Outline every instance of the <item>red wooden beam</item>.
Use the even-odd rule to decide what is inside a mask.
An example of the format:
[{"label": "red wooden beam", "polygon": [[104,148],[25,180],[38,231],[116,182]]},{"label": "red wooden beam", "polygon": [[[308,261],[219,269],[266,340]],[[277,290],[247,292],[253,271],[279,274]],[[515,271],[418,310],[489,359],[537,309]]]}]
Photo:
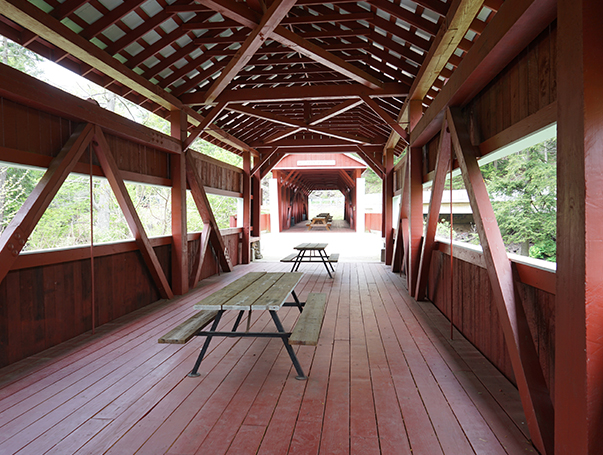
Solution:
[{"label": "red wooden beam", "polygon": [[422,168],[422,148],[411,147],[408,157],[410,166],[408,175],[409,181],[409,228],[408,237],[409,247],[405,252],[408,256],[408,262],[406,272],[408,287],[411,293],[416,287],[421,251],[421,244],[423,231]]},{"label": "red wooden beam", "polygon": [[[173,290],[176,295],[182,295],[187,292],[189,283],[188,274],[189,269],[188,258],[186,190],[186,162],[183,154],[170,155],[170,175],[172,183],[171,190],[171,204],[172,214],[171,218],[172,236],[172,286]],[[186,139],[186,130],[187,126],[186,115],[180,110],[171,112],[170,118],[171,126],[171,135],[180,141]]]},{"label": "red wooden beam", "polygon": [[383,181],[383,192],[385,200],[385,204],[383,208],[384,217],[383,224],[385,236],[385,249],[386,251],[385,264],[389,266],[392,262],[393,254],[393,247],[392,216],[393,184],[394,173],[393,170],[394,165],[393,160],[393,149],[387,149],[385,152],[385,177]]},{"label": "red wooden beam", "polygon": [[398,172],[402,172],[402,181],[398,217],[395,228],[392,262],[392,272],[397,273],[403,270],[404,257],[408,257],[406,253],[408,240],[409,186],[408,170],[409,163],[408,154],[403,159],[402,166],[398,168]]},{"label": "red wooden beam", "polygon": [[375,154],[368,150],[366,150],[363,146],[357,145],[358,153],[367,163],[376,174],[382,179],[384,178],[385,170],[384,166],[376,159]]},{"label": "red wooden beam", "polygon": [[[371,97],[403,97],[408,95],[409,85],[399,83],[385,84],[381,89],[371,89],[358,84],[347,84],[335,86],[278,87],[272,88],[243,89],[224,93],[216,100],[230,103],[240,103],[253,102],[258,103],[273,102],[318,101],[341,100],[360,97],[364,95]],[[179,97],[183,103],[189,105],[197,105],[202,104],[205,98],[205,92],[184,93]]]},{"label": "red wooden beam", "polygon": [[94,127],[89,124],[79,126],[71,136],[58,155],[52,161],[48,169],[20,209],[0,236],[0,284],[12,266],[33,230],[65,180],[88,146],[94,134]]},{"label": "red wooden beam", "polygon": [[201,234],[199,249],[199,254],[197,255],[195,272],[193,280],[190,284],[191,288],[196,286],[196,284],[200,281],[201,277],[202,268],[210,240],[212,228],[211,224],[204,224]]},{"label": "red wooden beam", "polygon": [[249,264],[250,260],[250,240],[251,218],[251,155],[245,151],[243,154],[243,224],[242,247],[242,264]]},{"label": "red wooden beam", "polygon": [[192,144],[204,131],[220,114],[226,107],[226,103],[222,102],[217,104],[212,109],[204,118],[190,133],[183,143],[183,151],[187,151],[191,146]]},{"label": "red wooden beam", "polygon": [[236,51],[236,55],[230,61],[226,67],[220,74],[206,93],[206,99],[204,104],[213,102],[217,97],[221,93],[240,71],[245,66],[268,37],[295,4],[296,0],[275,0],[271,5],[264,15],[260,23],[247,38],[241,47]]},{"label": "red wooden beam", "polygon": [[404,140],[408,143],[408,135],[405,129],[383,109],[378,105],[376,101],[371,98],[367,96],[362,96],[362,100],[384,121]]},{"label": "red wooden beam", "polygon": [[210,231],[210,239],[218,257],[218,260],[224,271],[228,272],[232,271],[233,267],[229,257],[226,252],[226,246],[219,230],[208,199],[192,153],[196,153],[189,150],[186,154],[187,158],[186,174],[188,183],[194,200],[205,226],[209,225]]},{"label": "red wooden beam", "polygon": [[95,141],[93,144],[98,160],[119,204],[130,229],[134,236],[146,264],[162,298],[172,299],[174,295],[160,263],[154,251],[130,197],[116,162],[111,152],[110,148],[100,127],[96,126],[94,134]]},{"label": "red wooden beam", "polygon": [[415,300],[423,300],[425,295],[432,254],[435,243],[435,237],[441,206],[441,202],[446,180],[446,174],[450,166],[451,150],[450,133],[445,122],[443,122],[440,134],[435,173],[431,189],[431,196],[427,220],[420,258],[419,268],[415,293]]},{"label": "red wooden beam", "polygon": [[512,270],[478,163],[479,149],[471,144],[469,131],[458,108],[449,108],[447,112],[447,120],[455,153],[461,169],[480,239],[498,313],[519,391],[531,438],[536,448],[543,454],[554,454],[554,411],[550,395],[539,361],[538,353],[535,348],[523,307],[516,299]]},{"label": "red wooden beam", "polygon": [[557,113],[557,161],[557,288],[555,310],[555,423],[556,453],[569,453],[580,455],[603,453],[602,417],[603,401],[603,352],[600,347],[603,336],[603,296],[602,237],[603,221],[601,208],[603,164],[601,149],[603,137],[602,104],[602,87],[599,81],[603,75],[602,62],[603,51],[600,18],[603,13],[603,4],[595,0],[558,0]]}]

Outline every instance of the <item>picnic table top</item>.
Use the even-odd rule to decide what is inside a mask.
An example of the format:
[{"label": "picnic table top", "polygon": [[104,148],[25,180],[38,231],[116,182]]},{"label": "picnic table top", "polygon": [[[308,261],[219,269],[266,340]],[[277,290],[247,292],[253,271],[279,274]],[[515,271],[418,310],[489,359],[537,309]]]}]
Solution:
[{"label": "picnic table top", "polygon": [[197,303],[194,308],[198,310],[278,310],[285,302],[287,298],[304,275],[299,272],[282,273],[250,272],[216,292]]},{"label": "picnic table top", "polygon": [[323,250],[327,247],[328,243],[303,243],[294,247],[294,249],[299,250]]}]

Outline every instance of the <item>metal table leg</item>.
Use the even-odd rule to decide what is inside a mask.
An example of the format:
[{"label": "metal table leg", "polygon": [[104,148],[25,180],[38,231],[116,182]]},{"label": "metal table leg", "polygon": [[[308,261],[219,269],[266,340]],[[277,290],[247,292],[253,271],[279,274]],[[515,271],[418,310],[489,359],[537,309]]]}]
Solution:
[{"label": "metal table leg", "polygon": [[292,271],[296,271],[299,269],[299,265],[300,265],[306,253],[306,250],[302,250],[300,253],[299,255],[298,253],[297,261],[294,265],[294,269],[292,269]]},{"label": "metal table leg", "polygon": [[[307,377],[304,373],[302,368],[291,345],[289,345],[288,341],[288,337],[283,337],[283,342],[288,353],[297,372],[298,376],[296,376],[296,379],[301,380],[307,379]],[[269,310],[278,332],[282,333],[286,333],[279,318],[275,310]]]},{"label": "metal table leg", "polygon": [[[333,277],[330,270],[329,269],[328,258],[325,251],[323,250],[318,250],[318,252],[326,269],[328,273],[330,278],[334,278]],[[324,256],[323,254],[324,252]]]},{"label": "metal table leg", "polygon": [[[206,339],[199,355],[196,361],[192,371],[188,375],[188,377],[197,377],[201,375],[198,372],[199,367],[206,353],[210,343],[212,336],[208,335]],[[218,325],[224,311],[225,310],[219,310],[217,315],[213,322],[211,329],[212,332],[216,331]]]}]

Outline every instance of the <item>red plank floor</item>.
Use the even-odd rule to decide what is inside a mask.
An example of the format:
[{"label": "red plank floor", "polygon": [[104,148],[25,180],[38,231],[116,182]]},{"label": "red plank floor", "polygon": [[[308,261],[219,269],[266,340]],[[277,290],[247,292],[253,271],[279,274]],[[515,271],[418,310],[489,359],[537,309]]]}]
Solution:
[{"label": "red plank floor", "polygon": [[[160,301],[126,317],[28,359],[0,370],[0,454],[270,454],[515,454],[536,452],[529,441],[517,390],[457,332],[451,341],[449,324],[432,304],[410,300],[400,277],[380,263],[338,263],[334,280],[329,279],[322,264],[302,264],[303,278],[296,291],[302,300],[311,292],[327,293],[327,310],[318,347],[296,347],[301,364],[310,378],[299,382],[280,339],[214,339],[197,378],[187,378],[203,339],[199,337],[182,346],[158,344],[156,339],[193,314],[193,303],[251,270],[288,271],[289,264],[259,262],[203,281],[199,288],[171,302]],[[273,330],[269,314],[258,312],[252,316],[253,330]],[[279,311],[285,327],[292,327],[299,313],[291,307]],[[222,324],[233,324],[231,314]]]}]

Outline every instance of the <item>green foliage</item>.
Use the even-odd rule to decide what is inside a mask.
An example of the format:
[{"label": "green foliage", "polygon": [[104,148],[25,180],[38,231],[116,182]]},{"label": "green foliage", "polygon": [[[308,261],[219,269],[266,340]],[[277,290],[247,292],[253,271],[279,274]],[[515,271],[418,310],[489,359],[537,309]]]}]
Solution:
[{"label": "green foliage", "polygon": [[242,168],[243,166],[243,159],[242,157],[203,140],[197,139],[193,144],[192,149],[201,153],[237,167]]},{"label": "green foliage", "polygon": [[0,61],[5,64],[21,71],[35,77],[39,77],[41,73],[38,64],[42,62],[42,58],[37,54],[9,40],[5,37],[0,37]]},{"label": "green foliage", "polygon": [[532,245],[529,256],[555,261],[556,223],[556,139],[552,139],[484,166],[482,172],[490,194],[498,223],[506,244],[528,242]]},{"label": "green foliage", "polygon": [[382,180],[369,166],[363,174],[363,176],[365,179],[365,193],[369,194],[382,193]]}]

